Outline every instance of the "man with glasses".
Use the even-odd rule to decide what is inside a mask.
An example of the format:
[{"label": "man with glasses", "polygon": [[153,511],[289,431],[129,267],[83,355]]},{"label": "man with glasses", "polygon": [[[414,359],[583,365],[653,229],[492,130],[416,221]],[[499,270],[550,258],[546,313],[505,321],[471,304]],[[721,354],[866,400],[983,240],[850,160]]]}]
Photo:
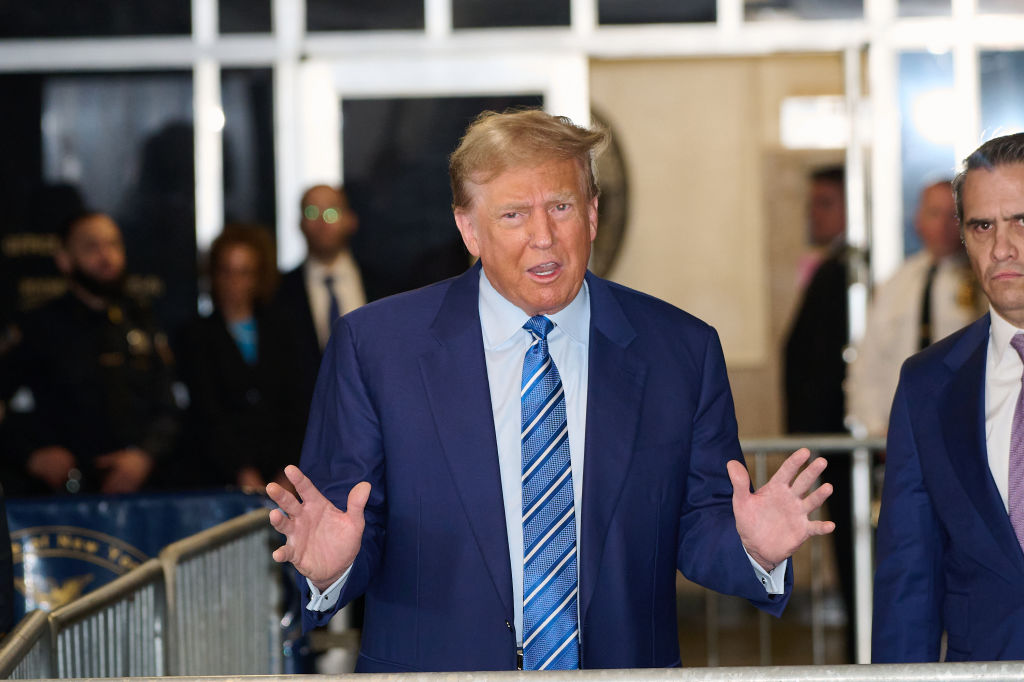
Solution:
[{"label": "man with glasses", "polygon": [[283,276],[274,303],[289,322],[302,369],[303,394],[307,400],[311,397],[323,349],[326,345],[331,326],[338,317],[366,303],[359,269],[349,249],[349,240],[358,227],[358,218],[350,208],[344,189],[316,184],[302,195],[300,227],[307,245],[307,258],[303,263]]}]

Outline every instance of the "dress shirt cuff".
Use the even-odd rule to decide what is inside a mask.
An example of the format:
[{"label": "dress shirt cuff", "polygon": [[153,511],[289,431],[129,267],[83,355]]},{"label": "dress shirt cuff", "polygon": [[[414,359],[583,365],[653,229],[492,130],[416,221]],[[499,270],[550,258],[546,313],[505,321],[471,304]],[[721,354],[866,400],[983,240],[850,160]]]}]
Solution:
[{"label": "dress shirt cuff", "polygon": [[766,572],[747,552],[747,556],[754,570],[756,576],[763,586],[768,594],[776,595],[785,593],[785,578],[788,561],[788,559],[782,560],[772,571]]},{"label": "dress shirt cuff", "polygon": [[306,607],[310,611],[326,612],[334,608],[351,572],[351,565],[336,581],[321,593],[307,577],[307,581],[310,591],[310,600]]}]

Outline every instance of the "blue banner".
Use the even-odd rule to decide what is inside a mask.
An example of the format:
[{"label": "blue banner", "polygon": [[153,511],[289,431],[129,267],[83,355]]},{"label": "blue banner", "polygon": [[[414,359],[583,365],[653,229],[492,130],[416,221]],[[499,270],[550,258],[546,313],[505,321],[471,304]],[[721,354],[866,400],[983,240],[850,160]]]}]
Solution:
[{"label": "blue banner", "polygon": [[10,499],[6,501],[12,545],[16,594],[15,604],[15,622],[31,609],[52,610],[115,579],[157,554],[167,545],[257,508],[274,506],[265,496],[237,492],[203,492],[113,496],[81,496],[50,498]]}]

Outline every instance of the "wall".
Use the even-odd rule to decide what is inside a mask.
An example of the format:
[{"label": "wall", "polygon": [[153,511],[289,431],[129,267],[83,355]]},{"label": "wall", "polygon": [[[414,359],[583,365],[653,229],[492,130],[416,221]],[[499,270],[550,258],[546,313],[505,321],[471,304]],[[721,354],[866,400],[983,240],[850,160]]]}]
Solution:
[{"label": "wall", "polygon": [[779,352],[796,297],[795,264],[803,247],[805,170],[823,159],[842,159],[841,153],[797,153],[781,151],[778,136],[778,111],[783,97],[842,94],[843,74],[840,54],[745,58],[594,61],[591,66],[591,98],[595,109],[612,125],[626,161],[630,186],[630,208],[625,239],[610,278],[665,299],[711,323],[718,329],[729,365],[741,435],[771,435],[781,432]]}]

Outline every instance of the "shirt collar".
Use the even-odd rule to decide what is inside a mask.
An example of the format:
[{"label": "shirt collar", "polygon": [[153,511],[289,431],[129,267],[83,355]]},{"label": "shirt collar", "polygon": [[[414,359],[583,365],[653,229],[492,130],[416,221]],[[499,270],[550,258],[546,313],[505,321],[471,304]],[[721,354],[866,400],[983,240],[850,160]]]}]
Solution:
[{"label": "shirt collar", "polygon": [[305,270],[308,278],[313,281],[321,282],[325,276],[329,275],[334,276],[336,280],[344,278],[355,264],[349,251],[344,251],[330,265],[326,265],[311,258],[307,259]]},{"label": "shirt collar", "polygon": [[[530,316],[505,298],[494,288],[481,267],[480,271],[479,304],[484,345],[486,349],[491,350],[503,345],[518,333]],[[547,316],[554,324],[576,342],[586,345],[589,338],[590,310],[588,285],[585,279],[579,292],[570,304],[558,312]]]},{"label": "shirt collar", "polygon": [[1011,348],[1010,341],[1016,333],[1024,331],[1017,328],[1002,317],[1001,317],[990,304],[990,329],[991,349],[994,353],[994,359],[997,366],[1001,362],[1007,350]]}]

